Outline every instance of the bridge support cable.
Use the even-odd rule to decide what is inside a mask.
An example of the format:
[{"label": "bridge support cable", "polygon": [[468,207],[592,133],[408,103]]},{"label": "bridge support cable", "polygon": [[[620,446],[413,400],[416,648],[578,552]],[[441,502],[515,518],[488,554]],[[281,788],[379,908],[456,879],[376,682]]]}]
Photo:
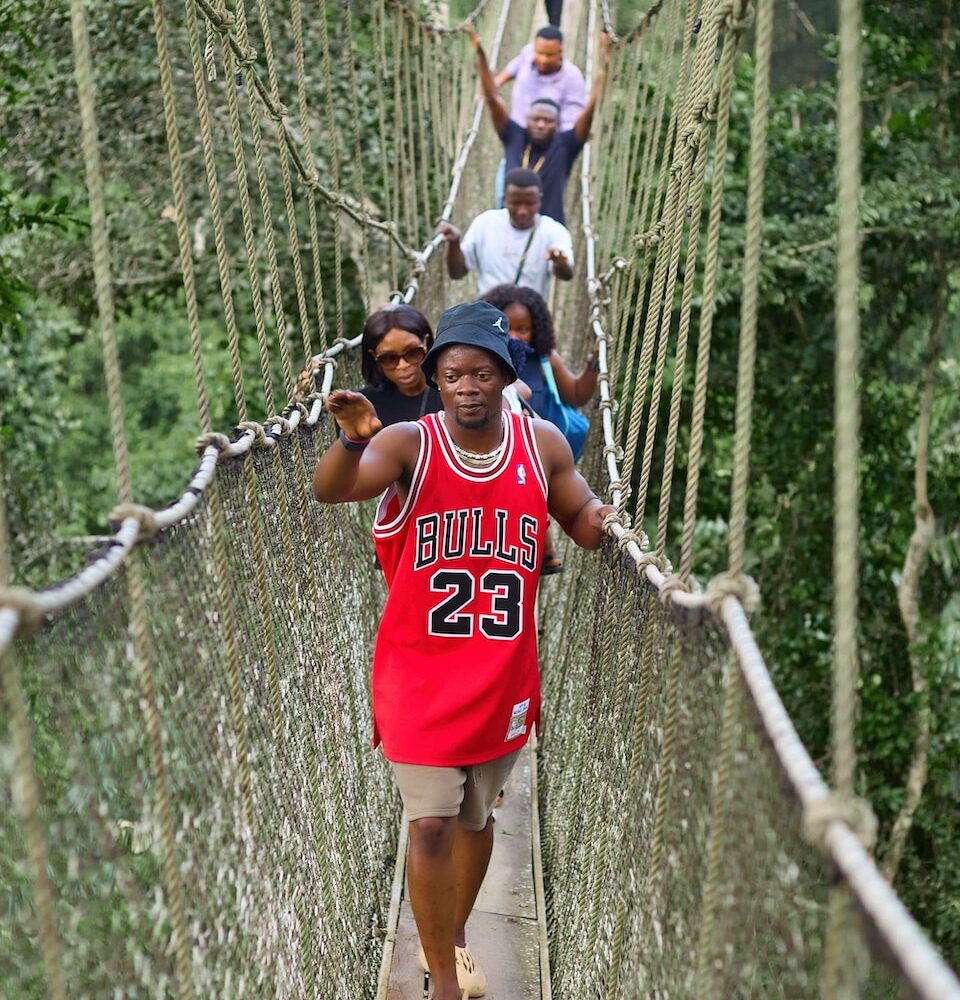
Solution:
[{"label": "bridge support cable", "polygon": [[[0,816],[0,860],[30,915],[7,933],[14,994],[140,994],[368,997],[377,987],[377,961],[395,944],[399,905],[395,787],[363,741],[367,656],[382,592],[362,511],[307,508],[305,472],[331,437],[321,404],[335,377],[358,378],[338,280],[335,343],[328,341],[320,266],[320,205],[330,212],[336,260],[361,260],[358,282],[371,299],[373,247],[389,247],[392,302],[442,295],[439,236],[417,251],[432,205],[450,220],[484,113],[462,43],[397,0],[377,5],[371,20],[377,67],[404,59],[394,79],[377,81],[376,106],[397,115],[395,131],[376,123],[384,156],[367,170],[337,150],[359,147],[359,115],[352,114],[344,144],[326,85],[327,146],[313,156],[305,49],[351,59],[363,6],[334,34],[291,4],[299,128],[287,119],[269,34],[287,24],[257,3],[265,64],[252,49],[243,4],[231,13],[217,0],[186,0],[186,36],[158,1],[154,6],[176,225],[199,412],[199,463],[182,497],[160,512],[136,505],[127,461],[89,58],[83,32],[75,35],[108,390],[121,501],[111,542],[76,576],[39,593],[9,587],[0,524],[0,780],[12,790],[15,810]],[[629,100],[604,102],[596,125],[606,160],[583,150],[580,202],[587,276],[580,294],[600,364],[600,413],[583,468],[606,483],[617,510],[602,557],[569,551],[564,589],[544,589],[544,692],[550,712],[538,762],[544,877],[532,876],[555,949],[539,942],[542,997],[643,996],[658,992],[796,997],[862,992],[858,954],[871,961],[869,982],[936,1000],[960,998],[960,985],[878,872],[868,852],[872,814],[853,796],[856,646],[856,193],[858,4],[843,0],[841,36],[841,215],[838,263],[837,462],[855,475],[838,478],[835,793],[821,778],[787,716],[749,627],[755,590],[742,574],[765,110],[761,72],[757,77],[729,570],[700,590],[692,575],[733,63],[754,11],[748,0],[654,3],[613,52],[615,74]],[[180,146],[172,46],[188,40],[202,153],[230,366],[240,423],[235,441],[212,430],[196,272],[205,264]],[[697,343],[678,571],[668,561],[672,481],[678,473],[688,335]],[[291,340],[311,354],[315,327],[323,372],[320,389],[275,412],[275,383],[292,394]],[[250,422],[243,350],[254,339],[268,418]],[[307,211],[312,253],[301,256],[296,194]],[[341,182],[366,195],[382,187],[387,213],[344,193]],[[333,147],[339,180],[327,189],[317,174]],[[585,4],[591,77],[598,5]],[[758,47],[767,46],[770,0],[759,0]],[[431,145],[413,117],[419,108],[446,142]],[[504,0],[491,55],[496,62],[510,7]],[[221,41],[225,87],[213,87],[217,38]],[[256,169],[259,218],[247,190],[247,169]],[[875,959],[861,944],[861,923],[880,946]],[[658,433],[660,406],[668,407],[662,460]],[[255,165],[242,125],[251,114]],[[494,22],[483,0],[470,19]],[[699,241],[709,198],[702,277]],[[247,289],[230,260],[243,255]],[[279,287],[290,269],[296,298]]]},{"label": "bridge support cable", "polygon": [[[666,469],[661,487],[657,553],[648,552],[646,535],[637,527],[631,531],[615,518],[607,526],[620,551],[630,557],[638,573],[672,610],[667,613],[682,630],[695,621],[714,619],[722,626],[733,653],[733,666],[724,672],[727,697],[747,696],[750,709],[728,707],[729,750],[740,745],[743,718],[757,719],[780,773],[784,775],[800,810],[796,825],[822,850],[841,875],[872,932],[873,939],[881,941],[881,960],[888,961],[898,980],[921,997],[960,996],[960,984],[879,873],[864,845],[870,826],[869,811],[842,808],[843,792],[839,800],[827,787],[796,734],[753,639],[747,614],[751,591],[738,582],[743,563],[745,464],[737,483],[733,520],[741,526],[731,549],[731,573],[704,592],[692,586],[691,569],[699,466],[715,287],[734,44],[728,34],[720,51],[717,84],[709,98],[693,92],[690,99],[708,110],[708,119],[717,121],[707,235],[707,246],[700,311],[699,347],[694,387],[693,425],[687,469],[683,540],[679,574],[674,574],[664,557],[665,493],[670,487]],[[589,145],[584,151],[581,173],[582,226],[586,242],[587,292],[590,298],[590,325],[600,361],[600,411],[603,436],[603,467],[613,502],[625,511],[630,483],[619,466],[618,423],[614,420],[612,378],[616,363],[611,353],[635,345],[619,326],[612,344],[603,326],[607,313],[623,316],[629,306],[611,299],[639,263],[636,249],[627,257],[613,257],[605,274],[597,274],[597,244],[591,220],[591,154]],[[681,198],[679,203],[688,205],[689,228],[680,329],[689,321],[687,290],[694,288],[697,227],[692,218],[701,211],[695,185],[693,198]],[[706,995],[722,988],[725,964],[710,957],[720,953],[701,938],[697,995]],[[762,182],[762,127],[766,112],[761,92],[755,120],[752,166],[759,179],[751,185],[755,206],[750,216],[758,221]],[[826,927],[825,973],[831,961],[830,950],[840,941],[857,937],[856,920],[846,919],[831,930]],[[741,35],[752,17],[750,4],[723,5],[721,17]],[[717,842],[714,881],[719,879],[719,865],[729,865],[739,848],[731,833]],[[746,275],[754,289],[745,291],[743,328],[755,329],[755,279]],[[749,339],[741,371],[741,406],[749,406],[751,359]],[[617,995],[627,981],[617,978],[624,960],[614,959],[619,964],[608,972],[609,995]],[[740,419],[740,455],[748,454],[749,416]],[[693,168],[698,181],[706,157],[707,145],[701,137]],[[661,759],[657,813],[671,761]],[[663,693],[665,705],[676,705],[677,689],[672,678]],[[657,242],[673,220],[666,218],[651,228]],[[758,36],[762,41],[769,26],[769,8],[762,16]],[[632,353],[627,370],[616,373],[622,384],[636,360]],[[655,856],[662,849],[654,832],[649,845]],[[614,940],[615,957],[626,947],[620,935]],[[855,282],[846,286],[846,296],[856,303]],[[649,988],[654,979],[631,979],[636,989],[643,982]],[[756,259],[758,227],[755,222],[752,255]],[[709,34],[698,18],[700,42]],[[677,371],[682,370],[682,345],[677,350]],[[678,392],[683,380],[675,372],[673,389]],[[657,830],[663,831],[663,815],[657,815]],[[642,523],[642,509],[636,510],[635,524]],[[647,890],[657,888],[648,872]],[[653,958],[644,959],[648,976]],[[847,367],[845,374],[849,386],[854,383]],[[807,988],[818,989],[816,975]],[[671,733],[669,712],[663,719]],[[671,414],[678,403],[675,397],[671,398]],[[828,908],[825,897],[820,904],[825,914]],[[831,934],[839,935],[833,945],[828,941]],[[565,622],[564,631],[568,636],[571,622]],[[855,194],[846,201],[856,207]],[[722,795],[722,788],[715,786],[714,795]],[[651,669],[644,656],[644,671]],[[880,975],[874,964],[874,981]],[[663,749],[669,753],[669,738]]]},{"label": "bridge support cable", "polygon": [[[0,820],[4,849],[34,857],[35,877],[23,886],[41,916],[40,946],[51,995],[110,992],[123,979],[133,992],[261,996],[265,982],[284,985],[277,995],[366,996],[371,941],[356,924],[376,897],[381,852],[391,833],[378,822],[396,798],[387,781],[336,758],[356,741],[365,669],[350,670],[347,686],[329,669],[359,662],[354,650],[370,646],[369,628],[351,623],[381,600],[375,573],[357,565],[352,596],[338,600],[321,565],[368,544],[362,519],[330,512],[307,524],[303,472],[323,444],[298,433],[321,423],[321,399],[290,407],[260,424],[248,422],[236,320],[226,317],[241,427],[235,442],[211,431],[194,293],[186,288],[201,424],[200,462],[183,496],[161,512],[133,504],[121,422],[117,447],[122,506],[115,512],[116,535],[80,574],[39,593],[0,588],[0,647],[5,691],[2,736],[17,735],[10,780],[22,793],[23,812]],[[417,254],[407,251],[394,230],[343,195],[321,187],[285,120],[275,83],[261,84],[242,25],[234,38],[232,16],[212,5],[187,3],[187,25],[210,202],[220,193],[217,152],[202,119],[209,88],[203,87],[196,8],[210,18],[202,73],[210,73],[211,37],[223,39],[228,103],[237,97],[236,73],[278,123],[277,139],[309,193],[400,248],[415,267],[401,298],[411,302],[436,241]],[[70,757],[61,763],[72,802],[64,817],[50,787],[28,779],[37,750],[16,708],[30,705],[52,701]],[[176,155],[178,129],[168,86],[165,95],[182,272],[188,285],[199,246],[182,197],[183,160]],[[94,925],[100,902],[135,929],[96,969],[76,962],[79,952],[104,945]],[[97,168],[92,189],[98,292],[111,286]],[[17,972],[36,985],[34,947],[24,928],[13,935]],[[290,388],[292,371],[275,280],[271,297],[284,386]],[[330,653],[315,649],[314,621],[317,601],[344,618],[323,623]],[[232,305],[230,250],[216,232],[221,292]],[[271,397],[273,376],[265,310],[260,341],[264,394]],[[155,4],[161,75],[170,68],[164,11]],[[139,878],[155,858],[162,871],[152,900],[143,899]],[[108,385],[119,386],[119,366],[109,361],[112,307],[103,316]],[[112,758],[88,764],[85,737],[97,742],[106,730]],[[57,840],[36,839],[50,816],[60,816]],[[92,86],[80,85],[84,116],[93,122]],[[254,544],[254,560],[240,537],[257,539],[259,531],[283,544]],[[155,923],[166,942],[159,952],[150,947],[147,926]],[[296,299],[305,346],[310,338],[299,284]],[[258,183],[269,243],[273,234],[263,185]],[[250,274],[252,301],[261,301],[257,266]],[[323,295],[316,275],[317,322],[323,321]],[[13,670],[13,641],[23,655],[23,671]],[[70,894],[74,883],[94,888],[79,899]],[[106,883],[97,874],[104,864],[117,874]],[[360,821],[353,830],[334,818],[349,815]],[[288,233],[298,254],[298,236],[288,214]],[[259,250],[255,239],[246,245],[255,266]],[[271,636],[265,660],[257,640]],[[173,620],[147,619],[168,608]],[[458,74],[469,75],[470,63],[460,59]],[[17,678],[30,679],[17,699]],[[279,278],[278,248],[270,271]],[[221,489],[236,495],[221,505]],[[94,635],[83,624],[100,620]],[[245,109],[236,99],[236,124]]]}]

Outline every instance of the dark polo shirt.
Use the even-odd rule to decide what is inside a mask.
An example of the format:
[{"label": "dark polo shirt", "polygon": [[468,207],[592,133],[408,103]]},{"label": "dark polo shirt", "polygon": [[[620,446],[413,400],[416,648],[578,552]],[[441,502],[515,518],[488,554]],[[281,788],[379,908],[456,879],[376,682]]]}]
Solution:
[{"label": "dark polo shirt", "polygon": [[[555,132],[548,144],[537,147],[530,142],[527,129],[510,119],[500,135],[504,148],[507,171],[524,165],[523,160],[527,144],[531,146],[527,168],[536,170],[544,185],[540,212],[565,225],[565,220],[563,203],[565,187],[574,163],[584,145],[576,139],[573,129]],[[544,162],[537,166],[542,157]]]}]

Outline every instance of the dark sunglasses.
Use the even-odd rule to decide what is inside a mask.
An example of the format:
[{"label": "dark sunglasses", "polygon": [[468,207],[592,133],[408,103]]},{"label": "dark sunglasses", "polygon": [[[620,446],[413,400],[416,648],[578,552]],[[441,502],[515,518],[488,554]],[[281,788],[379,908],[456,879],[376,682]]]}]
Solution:
[{"label": "dark sunglasses", "polygon": [[378,365],[385,370],[391,370],[397,368],[402,360],[411,365],[418,365],[422,363],[428,351],[422,346],[413,346],[400,353],[387,351],[380,354],[370,352]]}]

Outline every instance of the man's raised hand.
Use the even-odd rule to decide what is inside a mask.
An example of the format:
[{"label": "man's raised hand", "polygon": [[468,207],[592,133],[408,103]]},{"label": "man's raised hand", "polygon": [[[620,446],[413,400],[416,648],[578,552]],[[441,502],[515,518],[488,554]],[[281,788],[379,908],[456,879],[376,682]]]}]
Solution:
[{"label": "man's raised hand", "polygon": [[471,45],[475,51],[480,49],[482,43],[480,37],[471,21],[460,23],[458,29],[468,35]]},{"label": "man's raised hand", "polygon": [[336,390],[327,395],[326,408],[334,417],[338,426],[345,436],[354,440],[366,440],[372,437],[383,427],[372,403],[360,393],[352,390]]},{"label": "man's raised hand", "polygon": [[461,235],[460,230],[447,221],[441,221],[437,224],[436,231],[442,235],[445,242],[451,243],[460,241]]}]

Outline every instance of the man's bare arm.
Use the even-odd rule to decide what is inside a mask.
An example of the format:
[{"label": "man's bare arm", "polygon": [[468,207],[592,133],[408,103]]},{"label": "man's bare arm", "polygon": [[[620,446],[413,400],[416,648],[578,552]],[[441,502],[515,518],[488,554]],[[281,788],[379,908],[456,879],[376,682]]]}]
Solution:
[{"label": "man's bare arm", "polygon": [[454,280],[459,280],[466,276],[469,270],[461,246],[461,233],[456,227],[444,220],[437,224],[437,231],[442,234],[447,246],[446,262],[449,277]]},{"label": "man's bare arm", "polygon": [[564,531],[579,546],[590,549],[599,548],[604,537],[603,522],[608,514],[615,512],[614,507],[599,500],[576,468],[569,445],[561,433],[554,425],[538,419],[535,423],[535,434],[548,481],[548,509]]},{"label": "man's bare arm", "polygon": [[[338,427],[349,440],[345,443],[338,438],[321,457],[313,473],[312,484],[314,498],[327,504],[370,499],[378,495],[394,482],[405,480],[414,466],[419,450],[419,434],[414,425],[402,423],[380,430],[381,424],[371,403],[359,393],[346,390],[339,390],[329,394],[326,407],[335,417]],[[351,450],[351,442],[369,442]]]},{"label": "man's bare arm", "polygon": [[498,135],[505,129],[509,120],[509,113],[505,103],[499,94],[498,87],[490,69],[479,35],[470,23],[460,26],[468,35],[477,55],[478,72],[483,95],[489,109],[493,126]]},{"label": "man's bare arm", "polygon": [[589,98],[586,105],[574,124],[573,131],[578,142],[584,144],[588,140],[594,114],[604,88],[607,67],[610,56],[610,40],[608,35],[601,33],[600,42],[602,56]]}]

